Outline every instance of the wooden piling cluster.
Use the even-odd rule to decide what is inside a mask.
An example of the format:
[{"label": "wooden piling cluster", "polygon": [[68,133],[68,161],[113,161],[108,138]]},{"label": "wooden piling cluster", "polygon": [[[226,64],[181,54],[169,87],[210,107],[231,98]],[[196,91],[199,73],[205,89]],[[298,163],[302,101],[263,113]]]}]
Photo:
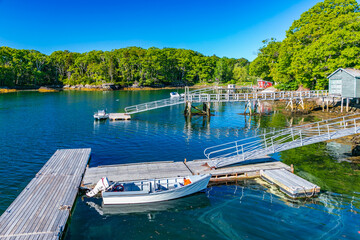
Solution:
[{"label": "wooden piling cluster", "polygon": [[192,111],[192,108],[196,109],[199,112],[195,115],[211,116],[211,103],[209,102],[204,102],[203,104],[203,108],[201,109],[198,107],[193,105],[192,102],[188,101],[185,104],[184,114],[186,117],[190,117],[195,114]]},{"label": "wooden piling cluster", "polygon": [[90,158],[91,149],[64,149],[58,150],[54,154],[30,182],[15,200],[0,217],[0,240],[5,240],[55,239],[60,239],[65,228],[78,192],[78,188],[80,184],[87,164]]}]

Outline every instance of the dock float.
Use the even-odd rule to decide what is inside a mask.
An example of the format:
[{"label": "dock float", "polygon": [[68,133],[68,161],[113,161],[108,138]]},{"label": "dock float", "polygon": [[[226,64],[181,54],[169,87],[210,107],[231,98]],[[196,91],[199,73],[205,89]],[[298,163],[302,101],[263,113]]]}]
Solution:
[{"label": "dock float", "polygon": [[317,196],[320,191],[320,187],[294,174],[284,169],[274,169],[270,170],[261,170],[260,172],[261,178],[270,183],[278,186],[282,192],[293,198],[299,198]]},{"label": "dock float", "polygon": [[90,158],[91,149],[58,149],[9,207],[0,217],[0,240],[12,240],[19,239],[23,240],[38,239],[60,239],[62,235],[77,195],[79,186],[81,182],[85,169]]},{"label": "dock float", "polygon": [[[111,181],[124,181],[122,182],[161,178],[182,177],[192,175],[212,173],[212,177],[210,181],[214,182],[229,181],[259,177],[260,177],[260,170],[281,169],[286,169],[290,172],[290,166],[278,161],[274,161],[243,165],[227,167],[226,168],[212,169],[206,166],[207,160],[193,160],[195,161],[179,162],[170,161],[148,162],[128,164],[109,165],[87,168],[84,175],[83,182],[81,186],[86,189],[92,189],[102,177],[107,177]],[[270,158],[266,158],[265,160],[269,161]]]},{"label": "dock float", "polygon": [[131,118],[131,116],[125,113],[109,113],[109,117],[110,121],[123,120],[130,120]]}]

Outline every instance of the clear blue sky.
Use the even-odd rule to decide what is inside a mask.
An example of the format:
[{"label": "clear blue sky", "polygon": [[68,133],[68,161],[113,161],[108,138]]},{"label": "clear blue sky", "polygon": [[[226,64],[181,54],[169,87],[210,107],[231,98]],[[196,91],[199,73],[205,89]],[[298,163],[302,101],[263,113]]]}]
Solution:
[{"label": "clear blue sky", "polygon": [[181,1],[133,0],[72,1],[64,0],[58,1],[50,0],[44,1],[32,0],[0,0],[0,45],[23,49],[35,49],[47,54],[57,50],[67,50],[79,52],[84,52],[92,50],[108,50],[130,46],[139,46],[145,48],[153,46],[160,48],[169,47],[191,49],[205,54],[238,58],[244,57],[252,61],[256,56],[256,52],[262,45],[261,40],[273,37],[281,41],[285,36],[285,32],[290,26],[294,20],[299,18],[302,13],[321,0],[259,0],[255,1],[237,0],[185,0]]}]

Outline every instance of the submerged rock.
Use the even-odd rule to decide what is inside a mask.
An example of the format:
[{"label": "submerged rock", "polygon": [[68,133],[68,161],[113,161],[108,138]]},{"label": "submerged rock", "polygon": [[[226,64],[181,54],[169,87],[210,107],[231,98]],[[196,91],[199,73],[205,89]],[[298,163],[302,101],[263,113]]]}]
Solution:
[{"label": "submerged rock", "polygon": [[351,156],[360,156],[360,145],[356,145],[354,146],[353,146],[351,154],[353,155]]}]

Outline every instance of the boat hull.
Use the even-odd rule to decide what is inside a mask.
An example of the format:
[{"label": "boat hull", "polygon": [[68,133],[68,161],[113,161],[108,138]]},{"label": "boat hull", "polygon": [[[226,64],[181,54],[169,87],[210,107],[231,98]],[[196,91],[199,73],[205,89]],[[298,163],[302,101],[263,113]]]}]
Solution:
[{"label": "boat hull", "polygon": [[124,194],[120,192],[102,192],[103,204],[105,205],[128,204],[136,204],[156,202],[166,201],[183,197],[196,193],[203,190],[207,188],[208,183],[211,177],[210,173],[209,175],[205,175],[195,182],[191,184],[174,189],[165,191],[150,193],[140,192],[142,191],[132,193],[128,193]]}]

